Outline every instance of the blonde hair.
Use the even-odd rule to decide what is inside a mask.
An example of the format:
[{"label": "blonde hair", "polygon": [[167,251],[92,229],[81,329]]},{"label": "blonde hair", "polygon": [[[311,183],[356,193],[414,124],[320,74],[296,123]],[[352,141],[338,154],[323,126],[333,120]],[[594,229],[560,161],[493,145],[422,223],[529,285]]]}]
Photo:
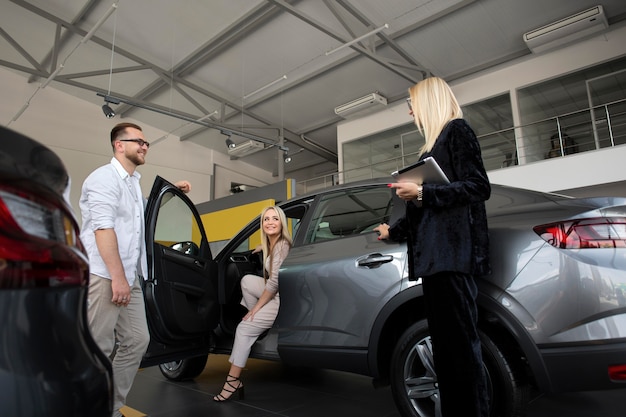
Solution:
[{"label": "blonde hair", "polygon": [[438,77],[430,77],[421,81],[409,88],[409,92],[415,123],[419,131],[425,137],[425,144],[420,150],[420,155],[427,152],[431,151],[437,138],[445,126],[449,121],[463,117],[463,113],[457,100],[448,84],[442,79]]},{"label": "blonde hair", "polygon": [[292,242],[292,238],[288,230],[287,218],[283,210],[277,206],[270,206],[262,209],[260,220],[261,243],[263,254],[263,272],[265,280],[266,278],[271,275],[272,262],[269,262],[270,271],[267,271],[268,275],[267,276],[265,267],[268,257],[272,256],[270,245],[269,238],[266,234],[263,228],[263,222],[267,211],[274,210],[277,214],[280,220],[281,226],[281,235],[276,243],[285,242],[285,241],[291,246]]}]

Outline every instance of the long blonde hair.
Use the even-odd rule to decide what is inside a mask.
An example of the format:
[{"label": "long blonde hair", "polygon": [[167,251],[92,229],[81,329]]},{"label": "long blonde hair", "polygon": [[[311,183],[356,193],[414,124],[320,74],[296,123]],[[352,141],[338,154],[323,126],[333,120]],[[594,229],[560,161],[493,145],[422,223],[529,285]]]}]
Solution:
[{"label": "long blonde hair", "polygon": [[290,246],[292,243],[292,238],[288,230],[287,218],[283,210],[277,206],[268,206],[262,210],[260,221],[261,243],[263,254],[263,272],[265,280],[266,278],[271,275],[272,262],[269,262],[269,266],[270,270],[266,272],[265,266],[268,258],[272,256],[270,245],[269,237],[266,234],[263,228],[263,222],[267,211],[274,210],[277,214],[280,220],[281,226],[281,235],[275,244],[287,242]]},{"label": "long blonde hair", "polygon": [[430,77],[421,81],[409,88],[409,92],[415,123],[419,131],[425,137],[425,144],[420,150],[420,154],[431,151],[439,135],[445,126],[449,121],[463,117],[463,113],[457,100],[448,84],[442,79],[438,77]]}]

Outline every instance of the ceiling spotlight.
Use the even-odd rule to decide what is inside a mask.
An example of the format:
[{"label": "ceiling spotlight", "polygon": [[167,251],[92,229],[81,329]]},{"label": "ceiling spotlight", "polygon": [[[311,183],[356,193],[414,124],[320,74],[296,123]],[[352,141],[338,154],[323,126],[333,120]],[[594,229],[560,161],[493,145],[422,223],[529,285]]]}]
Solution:
[{"label": "ceiling spotlight", "polygon": [[110,119],[114,117],[115,117],[116,113],[115,112],[109,105],[105,103],[102,107],[102,110],[106,118]]},{"label": "ceiling spotlight", "polygon": [[237,146],[236,145],[231,139],[230,136],[225,140],[226,146],[227,144],[228,149],[233,149]]},{"label": "ceiling spotlight", "polygon": [[300,148],[300,149],[290,153],[287,151],[284,152],[284,162],[287,163],[291,162],[293,156],[304,151],[305,150],[304,148]]}]

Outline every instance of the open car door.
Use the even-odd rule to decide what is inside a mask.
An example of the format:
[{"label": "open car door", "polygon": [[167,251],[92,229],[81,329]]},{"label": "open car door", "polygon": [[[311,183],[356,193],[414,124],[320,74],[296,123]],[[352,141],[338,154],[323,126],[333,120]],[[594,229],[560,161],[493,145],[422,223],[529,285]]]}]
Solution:
[{"label": "open car door", "polygon": [[217,269],[212,257],[206,234],[199,215],[193,203],[176,187],[157,175],[146,208],[146,241],[148,265],[148,278],[142,282],[151,341],[141,366],[149,366],[196,356],[206,356],[210,346],[212,330],[218,325],[220,313],[217,296]]}]

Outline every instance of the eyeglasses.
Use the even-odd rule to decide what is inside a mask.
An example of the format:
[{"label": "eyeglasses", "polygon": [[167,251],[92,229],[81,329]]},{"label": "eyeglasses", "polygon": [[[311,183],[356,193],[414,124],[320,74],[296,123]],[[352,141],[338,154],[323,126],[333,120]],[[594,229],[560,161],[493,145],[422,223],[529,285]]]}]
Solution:
[{"label": "eyeglasses", "polygon": [[411,98],[409,97],[405,99],[407,100],[406,101],[410,111],[412,111],[412,109]]},{"label": "eyeglasses", "polygon": [[140,146],[144,146],[144,145],[148,148],[150,147],[150,143],[142,139],[138,139],[118,139],[119,141],[124,142],[132,142],[136,143]]}]

